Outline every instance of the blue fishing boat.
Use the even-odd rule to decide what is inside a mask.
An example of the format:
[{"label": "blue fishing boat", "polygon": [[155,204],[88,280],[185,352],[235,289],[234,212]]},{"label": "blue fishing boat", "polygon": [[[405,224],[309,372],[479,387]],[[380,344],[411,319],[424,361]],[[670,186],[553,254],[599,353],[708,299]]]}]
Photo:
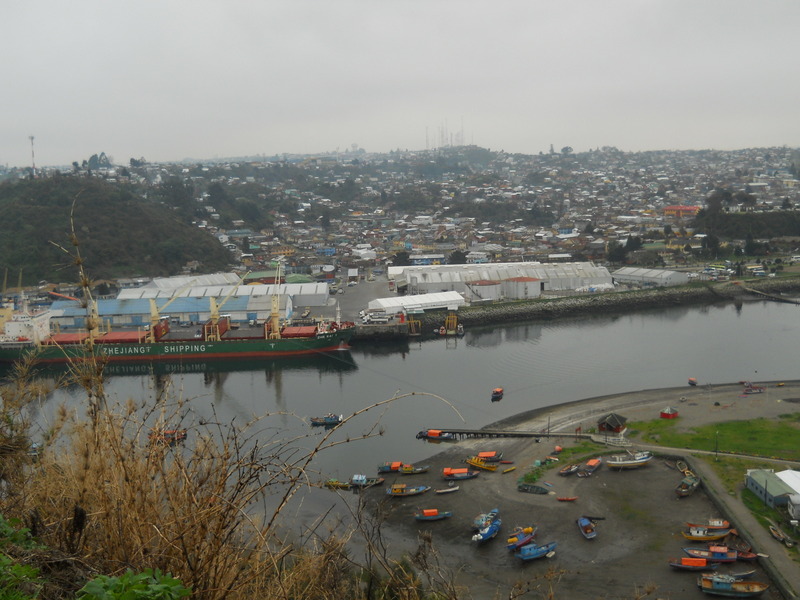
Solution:
[{"label": "blue fishing boat", "polygon": [[502,523],[498,513],[490,523],[481,529],[472,536],[472,540],[481,543],[485,542],[494,538],[499,533]]},{"label": "blue fishing boat", "polygon": [[472,528],[473,531],[477,531],[484,528],[494,520],[499,514],[499,509],[494,508],[487,513],[481,513],[473,519]]},{"label": "blue fishing boat", "polygon": [[443,479],[452,481],[459,480],[464,480],[474,478],[478,476],[480,472],[476,470],[471,470],[467,468],[456,468],[444,467],[442,473]]},{"label": "blue fishing boat", "polygon": [[386,490],[387,495],[394,497],[401,497],[418,495],[428,491],[432,487],[423,485],[417,486],[408,486],[405,484],[393,484],[390,488]]},{"label": "blue fishing boat", "polygon": [[585,516],[580,516],[576,521],[579,528],[583,536],[588,540],[594,539],[597,534],[595,526],[591,519]]},{"label": "blue fishing boat", "polygon": [[522,547],[515,554],[515,556],[525,561],[546,557],[550,558],[555,554],[555,550],[557,546],[557,542],[550,542],[542,545],[539,545],[532,543]]},{"label": "blue fishing boat", "polygon": [[311,417],[310,422],[312,426],[323,426],[327,428],[335,426],[339,424],[343,421],[343,415],[336,415],[332,413],[328,413],[322,417]]},{"label": "blue fishing boat", "polygon": [[708,594],[728,597],[747,598],[758,596],[768,589],[769,584],[761,582],[738,579],[730,575],[718,574],[705,574],[698,577],[697,584],[701,591]]},{"label": "blue fishing boat", "polygon": [[416,436],[417,439],[424,439],[431,442],[450,441],[457,441],[457,436],[453,433],[435,429],[429,429],[418,432]]},{"label": "blue fishing boat", "polygon": [[445,519],[450,517],[454,514],[450,511],[441,511],[437,509],[425,509],[414,513],[414,519],[421,521],[432,521]]}]

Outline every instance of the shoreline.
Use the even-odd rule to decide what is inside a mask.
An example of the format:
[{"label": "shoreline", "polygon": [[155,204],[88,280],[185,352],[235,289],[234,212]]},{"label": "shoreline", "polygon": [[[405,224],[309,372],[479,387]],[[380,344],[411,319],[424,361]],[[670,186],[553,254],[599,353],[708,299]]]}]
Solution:
[{"label": "shoreline", "polygon": [[[771,598],[786,581],[800,581],[800,567],[782,550],[772,546],[768,533],[754,520],[739,499],[716,487],[711,469],[702,469],[704,486],[715,485],[709,493],[704,489],[688,498],[678,499],[673,491],[681,476],[661,458],[645,468],[628,471],[599,470],[594,476],[582,479],[560,477],[554,469],[543,476],[554,491],[549,495],[520,494],[516,489],[516,479],[551,452],[554,445],[567,447],[574,442],[572,427],[613,412],[634,422],[659,418],[661,409],[672,405],[680,411],[676,426],[683,429],[719,422],[763,417],[770,418],[800,410],[800,405],[783,402],[800,397],[800,381],[754,382],[768,387],[764,394],[742,395],[740,383],[732,383],[639,390],[582,399],[555,406],[534,409],[498,421],[482,428],[488,430],[500,428],[538,431],[550,424],[553,437],[537,443],[531,438],[471,438],[450,444],[420,463],[432,466],[428,476],[397,476],[399,482],[443,487],[438,475],[444,467],[458,466],[466,456],[482,450],[501,450],[518,469],[508,474],[482,472],[478,479],[461,482],[459,492],[441,496],[430,494],[406,499],[383,498],[388,511],[389,538],[407,551],[422,531],[430,531],[444,564],[475,598],[507,597],[511,586],[522,579],[541,578],[551,567],[561,571],[555,594],[575,600],[592,600],[599,588],[618,595],[633,593],[633,587],[656,586],[660,597],[702,597],[692,576],[669,569],[666,564],[669,557],[681,555],[681,545],[690,545],[678,533],[687,521],[698,521],[721,512],[746,533],[756,549],[771,556],[760,561],[759,577],[776,583],[764,597]],[[540,526],[539,543],[558,542],[555,558],[521,562],[505,549],[503,541],[513,527],[533,520]],[[476,514],[494,507],[500,508],[504,526],[498,538],[480,547],[468,541],[468,525]],[[423,505],[454,511],[454,518],[423,526],[408,520],[409,509]],[[581,539],[573,521],[580,514],[604,515],[597,539],[589,543]],[[574,504],[555,502],[555,493],[580,497]],[[597,444],[598,453],[619,453],[621,448]],[[614,531],[626,531],[623,540]]]}]

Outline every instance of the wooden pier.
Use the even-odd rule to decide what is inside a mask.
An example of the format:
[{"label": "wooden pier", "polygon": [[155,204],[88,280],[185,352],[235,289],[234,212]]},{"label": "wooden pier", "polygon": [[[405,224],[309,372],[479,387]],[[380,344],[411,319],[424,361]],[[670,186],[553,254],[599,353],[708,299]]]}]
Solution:
[{"label": "wooden pier", "polygon": [[742,286],[742,288],[749,293],[762,297],[766,299],[774,301],[783,303],[787,303],[796,305],[800,305],[800,301],[759,291],[754,289]]}]

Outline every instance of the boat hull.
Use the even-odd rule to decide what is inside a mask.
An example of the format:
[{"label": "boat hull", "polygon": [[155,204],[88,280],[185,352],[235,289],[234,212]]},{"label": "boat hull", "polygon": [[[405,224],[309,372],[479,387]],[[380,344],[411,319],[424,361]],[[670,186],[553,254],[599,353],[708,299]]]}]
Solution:
[{"label": "boat hull", "polygon": [[345,328],[330,332],[322,333],[314,337],[303,338],[261,339],[245,339],[214,341],[188,340],[148,343],[96,343],[91,353],[87,353],[87,347],[81,344],[67,345],[44,345],[37,348],[23,345],[0,346],[0,363],[12,363],[20,360],[29,354],[33,354],[39,363],[54,364],[63,363],[95,357],[110,362],[178,362],[190,360],[233,360],[314,354],[348,349],[348,343],[354,332],[355,328]]}]

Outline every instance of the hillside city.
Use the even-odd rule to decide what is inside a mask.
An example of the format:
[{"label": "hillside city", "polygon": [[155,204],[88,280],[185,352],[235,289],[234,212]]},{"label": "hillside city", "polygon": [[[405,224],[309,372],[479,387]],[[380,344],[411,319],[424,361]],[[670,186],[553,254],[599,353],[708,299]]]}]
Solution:
[{"label": "hillside city", "polygon": [[[131,158],[127,165],[118,165],[102,154],[64,168],[0,168],[0,180],[55,176],[98,178],[115,185],[129,185],[171,207],[179,217],[206,231],[232,252],[232,269],[245,271],[268,282],[274,259],[281,258],[287,274],[300,273],[324,280],[345,272],[363,279],[383,272],[389,264],[423,265],[504,262],[564,262],[587,261],[660,267],[680,266],[698,257],[710,262],[721,245],[752,255],[793,254],[799,242],[791,236],[720,240],[710,244],[707,231],[695,228],[695,219],[709,210],[714,198],[724,213],[765,213],[793,209],[800,204],[797,151],[785,147],[736,150],[626,152],[607,147],[578,154],[568,147],[536,155],[520,155],[467,146],[373,154],[356,147],[345,153],[161,164]],[[185,273],[197,266],[188,264]]]}]

